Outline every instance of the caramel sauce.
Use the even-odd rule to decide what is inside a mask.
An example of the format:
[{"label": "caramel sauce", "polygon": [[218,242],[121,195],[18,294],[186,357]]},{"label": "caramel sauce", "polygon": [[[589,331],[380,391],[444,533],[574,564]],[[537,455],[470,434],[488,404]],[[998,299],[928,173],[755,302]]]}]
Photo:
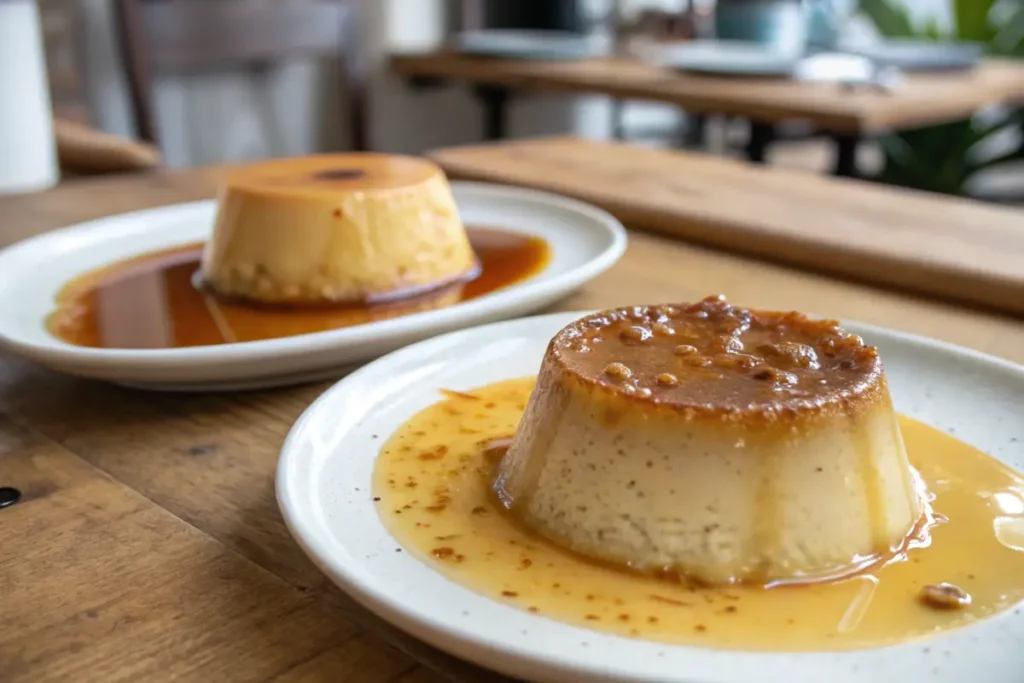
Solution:
[{"label": "caramel sauce", "polygon": [[637,398],[706,412],[771,411],[819,407],[855,395],[867,393],[882,371],[877,352],[860,338],[843,330],[835,320],[813,320],[799,313],[754,310],[732,305],[720,297],[709,297],[696,304],[633,306],[594,314],[569,325],[554,338],[552,346],[557,358],[578,376]]},{"label": "caramel sauce", "polygon": [[359,168],[329,168],[313,173],[312,177],[314,180],[335,181],[343,181],[360,179],[366,176],[366,171]]},{"label": "caramel sauce", "polygon": [[550,259],[550,248],[542,239],[493,228],[466,228],[481,267],[479,275],[470,281],[413,297],[364,306],[274,307],[222,300],[195,285],[204,244],[196,243],[138,256],[77,277],[64,286],[56,299],[56,308],[46,319],[47,330],[60,339],[76,346],[125,349],[190,347],[271,339],[332,330],[440,308],[477,298],[528,278],[542,271]]},{"label": "caramel sauce", "polygon": [[[807,651],[859,649],[889,645],[962,626],[1016,606],[1024,597],[1024,477],[980,451],[936,429],[906,417],[898,418],[909,456],[931,495],[938,524],[930,529],[930,542],[911,545],[895,556],[839,580],[768,588],[750,585],[707,587],[630,573],[584,560],[532,535],[503,511],[491,492],[492,477],[508,437],[516,429],[535,381],[530,378],[503,382],[468,392],[452,392],[405,423],[385,444],[375,464],[374,493],[382,520],[399,545],[459,584],[517,608],[590,629],[662,642],[730,649]],[[952,609],[935,609],[919,597],[925,585],[951,583],[971,596],[969,602]]]}]

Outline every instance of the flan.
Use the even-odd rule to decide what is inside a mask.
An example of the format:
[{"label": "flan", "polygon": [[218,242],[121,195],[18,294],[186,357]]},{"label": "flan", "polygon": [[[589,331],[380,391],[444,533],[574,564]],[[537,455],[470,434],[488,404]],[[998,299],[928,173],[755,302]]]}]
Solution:
[{"label": "flan", "polygon": [[421,294],[471,279],[478,271],[478,263],[469,242],[450,187],[441,169],[427,159],[367,153],[311,156],[258,163],[229,173],[222,184],[213,235],[204,252],[201,266],[202,284],[222,296],[270,304],[372,303]]},{"label": "flan", "polygon": [[499,499],[515,518],[541,536],[588,558],[645,572],[664,573],[710,584],[802,582],[845,575],[900,549],[922,521],[926,506],[916,473],[909,464],[878,351],[831,321],[812,320],[798,313],[749,310],[714,297],[692,305],[635,306],[593,314],[565,327],[549,343],[535,387],[511,445],[499,465],[493,487]]}]

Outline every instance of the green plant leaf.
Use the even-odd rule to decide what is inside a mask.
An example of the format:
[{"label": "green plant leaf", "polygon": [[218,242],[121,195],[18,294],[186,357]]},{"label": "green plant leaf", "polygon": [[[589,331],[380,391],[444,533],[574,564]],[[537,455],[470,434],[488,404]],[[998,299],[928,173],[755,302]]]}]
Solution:
[{"label": "green plant leaf", "polygon": [[[964,194],[967,181],[977,172],[1010,162],[1024,161],[1024,143],[995,157],[981,159],[971,158],[971,150],[992,136],[1005,131],[1008,126],[1023,126],[1024,110],[1018,110],[1008,118],[995,121],[980,121],[976,118],[906,130],[881,136],[878,141],[885,157],[885,164],[878,180],[916,189],[953,194]],[[998,26],[993,23],[993,8],[998,0],[952,0],[957,39],[985,43],[992,54],[1024,57],[1024,6],[1017,6],[998,16]],[[859,11],[874,23],[880,34],[885,37],[913,37],[937,40],[946,38],[935,20],[929,20],[916,31],[904,6],[891,0],[859,0]]]},{"label": "green plant leaf", "polygon": [[970,174],[989,169],[1009,163],[1024,161],[1024,144],[1014,149],[988,159],[973,164],[969,166]]},{"label": "green plant leaf", "polygon": [[[968,164],[971,174],[1010,162],[1017,161],[1024,161],[1024,140],[1018,140],[1016,147],[994,156],[977,160],[968,160]],[[1010,115],[991,123],[977,132],[980,142],[992,136],[1003,133],[1009,129],[1019,129],[1024,133],[1024,107],[1014,111]]]},{"label": "green plant leaf", "polygon": [[951,194],[963,194],[968,179],[975,170],[967,161],[967,150],[979,140],[979,134],[991,128],[977,129],[971,120],[962,120],[888,134],[879,138],[879,144],[885,156],[885,165],[880,180],[918,189]]},{"label": "green plant leaf", "polygon": [[912,145],[908,143],[905,135],[899,134],[888,134],[880,137],[878,142],[885,154],[886,160],[880,179],[889,183],[911,188],[938,191],[935,173],[927,161],[920,156]]},{"label": "green plant leaf", "polygon": [[[983,123],[979,121],[972,122],[972,132],[973,140],[971,147],[982,142],[988,138],[1004,131],[1009,128],[1024,126],[1024,108],[1013,111],[1006,116],[987,123]],[[1024,149],[1024,141],[1020,144]]]},{"label": "green plant leaf", "polygon": [[964,120],[948,124],[945,128],[947,139],[943,151],[943,161],[945,165],[955,164],[964,167],[968,150],[982,139],[972,120]]},{"label": "green plant leaf", "polygon": [[858,7],[859,12],[869,18],[883,37],[913,37],[915,33],[908,12],[904,7],[893,4],[886,0],[859,0]]},{"label": "green plant leaf", "polygon": [[945,164],[950,157],[967,149],[970,145],[973,138],[970,121],[962,120],[918,128],[902,132],[903,137],[919,156],[935,167]]},{"label": "green plant leaf", "polygon": [[1024,56],[1024,5],[1013,10],[1010,16],[998,29],[989,44],[991,54],[1006,56]]},{"label": "green plant leaf", "polygon": [[954,17],[957,37],[961,40],[989,43],[994,36],[995,32],[990,21],[990,14],[997,0],[954,0]]},{"label": "green plant leaf", "polygon": [[921,29],[923,36],[933,41],[937,41],[942,40],[945,36],[940,28],[937,19],[930,17]]},{"label": "green plant leaf", "polygon": [[917,189],[925,189],[917,186],[914,181],[907,177],[901,167],[885,165],[880,172],[874,179],[884,184]]}]

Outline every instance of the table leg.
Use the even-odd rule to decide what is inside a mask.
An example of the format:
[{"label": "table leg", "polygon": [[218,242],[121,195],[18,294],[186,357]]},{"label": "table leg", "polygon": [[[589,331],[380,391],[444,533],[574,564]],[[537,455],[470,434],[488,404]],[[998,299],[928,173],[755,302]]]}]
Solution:
[{"label": "table leg", "polygon": [[611,102],[611,135],[614,140],[621,141],[625,140],[626,134],[624,123],[625,107],[625,102],[616,98]]},{"label": "table leg", "polygon": [[506,136],[507,114],[507,106],[510,96],[509,88],[501,86],[480,85],[474,88],[474,93],[480,102],[483,109],[484,125],[484,138],[489,141],[502,139]]},{"label": "table leg", "polygon": [[770,144],[775,140],[775,128],[773,124],[767,123],[752,122],[750,128],[750,135],[745,149],[748,160],[755,163],[764,163],[767,149]]},{"label": "table leg", "polygon": [[682,139],[682,145],[684,149],[701,149],[707,146],[706,132],[707,128],[708,116],[703,114],[688,114],[687,117],[686,125]]},{"label": "table leg", "polygon": [[834,175],[841,177],[848,177],[853,178],[858,177],[857,162],[857,151],[860,140],[859,136],[855,134],[837,134],[832,136],[834,142],[836,146],[836,155],[835,160]]}]

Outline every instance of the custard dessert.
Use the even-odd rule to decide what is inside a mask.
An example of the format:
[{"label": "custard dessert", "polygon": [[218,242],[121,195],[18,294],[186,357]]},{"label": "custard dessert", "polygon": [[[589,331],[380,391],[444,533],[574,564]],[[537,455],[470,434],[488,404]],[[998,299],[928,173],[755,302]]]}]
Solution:
[{"label": "custard dessert", "polygon": [[228,173],[222,187],[213,235],[202,256],[201,274],[204,285],[223,296],[270,304],[374,303],[427,292],[473,278],[479,268],[445,176],[438,166],[424,159],[370,153],[316,156],[263,162]]},{"label": "custard dessert", "polygon": [[594,314],[565,327],[551,340],[522,420],[495,476],[494,489],[502,504],[528,529],[584,557],[645,572],[678,575],[709,584],[805,582],[848,575],[900,550],[926,521],[926,505],[916,473],[909,464],[877,350],[831,321],[814,321],[801,314],[750,310],[730,305],[721,296],[692,305],[638,306]]}]

